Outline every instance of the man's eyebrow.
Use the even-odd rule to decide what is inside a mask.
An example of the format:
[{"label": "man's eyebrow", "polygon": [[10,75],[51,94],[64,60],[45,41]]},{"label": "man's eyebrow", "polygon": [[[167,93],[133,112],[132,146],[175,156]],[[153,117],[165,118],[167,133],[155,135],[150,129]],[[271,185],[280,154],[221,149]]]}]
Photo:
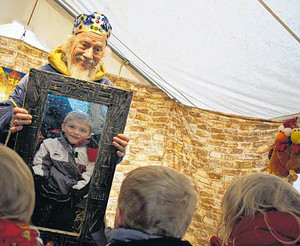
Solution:
[{"label": "man's eyebrow", "polygon": [[80,42],[91,42],[87,39],[82,39],[80,40],[78,41]]},{"label": "man's eyebrow", "polygon": [[93,43],[95,44],[93,45],[97,45],[101,46],[105,44],[105,42],[98,41]]}]

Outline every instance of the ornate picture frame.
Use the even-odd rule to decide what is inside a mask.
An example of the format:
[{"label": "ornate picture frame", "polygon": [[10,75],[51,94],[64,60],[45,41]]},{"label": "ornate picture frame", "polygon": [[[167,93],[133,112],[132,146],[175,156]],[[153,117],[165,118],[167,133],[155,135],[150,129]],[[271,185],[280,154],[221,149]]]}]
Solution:
[{"label": "ornate picture frame", "polygon": [[[22,131],[18,132],[15,145],[15,149],[25,161],[29,167],[32,167],[34,156],[38,147],[38,140],[42,125],[48,95],[53,95],[76,99],[91,103],[102,105],[107,107],[106,117],[99,142],[98,155],[90,182],[90,186],[85,211],[82,227],[78,234],[66,233],[65,235],[77,235],[77,241],[91,240],[91,234],[97,232],[103,225],[104,217],[113,178],[118,157],[116,153],[117,149],[112,145],[113,137],[120,133],[123,133],[128,115],[133,94],[132,92],[101,84],[94,82],[90,82],[79,80],[59,74],[35,69],[31,69],[29,75],[29,81],[24,102],[24,107],[32,116],[32,124],[25,126]],[[53,233],[49,228],[39,228],[42,235],[48,232]],[[65,233],[57,233],[63,239]]]}]

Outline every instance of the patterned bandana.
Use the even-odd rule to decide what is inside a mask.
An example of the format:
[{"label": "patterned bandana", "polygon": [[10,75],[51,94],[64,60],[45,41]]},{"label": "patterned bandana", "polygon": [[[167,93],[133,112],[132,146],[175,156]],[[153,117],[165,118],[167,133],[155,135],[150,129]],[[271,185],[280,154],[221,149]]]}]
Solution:
[{"label": "patterned bandana", "polygon": [[90,31],[104,36],[106,40],[108,40],[111,34],[112,28],[106,16],[98,12],[94,12],[94,13],[89,15],[85,14],[81,14],[76,17],[73,31],[73,35],[84,31]]}]

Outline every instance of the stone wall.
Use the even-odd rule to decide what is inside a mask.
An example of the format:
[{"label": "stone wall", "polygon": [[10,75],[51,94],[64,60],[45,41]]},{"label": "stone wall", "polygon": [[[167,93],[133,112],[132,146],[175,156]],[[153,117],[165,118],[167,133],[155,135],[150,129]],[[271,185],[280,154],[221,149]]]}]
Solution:
[{"label": "stone wall", "polygon": [[47,59],[48,53],[38,49],[19,40],[9,38],[0,36],[0,65],[8,68],[16,70],[21,72],[28,73],[31,68],[35,68],[40,66],[46,63]]},{"label": "stone wall", "polygon": [[[115,176],[106,215],[109,226],[113,226],[113,220],[119,188],[122,181],[128,172],[137,167],[148,165],[161,165],[174,168],[186,174],[194,181],[199,197],[198,205],[194,216],[185,238],[191,241],[193,245],[208,245],[209,237],[214,234],[220,212],[220,203],[225,190],[233,179],[240,175],[255,172],[266,171],[268,146],[272,143],[279,123],[275,123],[264,120],[217,113],[185,106],[173,100],[169,99],[167,95],[154,86],[135,83],[115,76],[108,76],[118,88],[134,91],[134,95],[125,132],[131,139],[126,156],[122,163],[118,165]],[[47,54],[17,40],[8,39],[0,36],[0,65],[28,73],[30,67],[36,67],[46,62]]]}]

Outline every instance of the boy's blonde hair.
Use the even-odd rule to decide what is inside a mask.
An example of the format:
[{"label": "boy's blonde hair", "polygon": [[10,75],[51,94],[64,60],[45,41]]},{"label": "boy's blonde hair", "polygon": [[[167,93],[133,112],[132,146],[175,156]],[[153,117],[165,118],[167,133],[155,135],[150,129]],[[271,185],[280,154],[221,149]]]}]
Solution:
[{"label": "boy's blonde hair", "polygon": [[0,144],[0,185],[1,189],[0,196],[0,217],[3,218],[13,219],[26,222],[29,222],[34,209],[35,200],[34,183],[33,178],[31,172],[29,168],[18,154],[13,150]]},{"label": "boy's blonde hair", "polygon": [[[242,218],[249,216],[253,216],[258,213],[265,214],[265,212],[272,210],[288,213],[294,216],[300,227],[300,195],[297,190],[284,180],[276,176],[268,174],[258,173],[250,174],[240,177],[233,181],[225,193],[222,201],[221,210],[222,210],[221,219],[217,231],[218,236],[222,241],[222,245],[227,244],[235,226]],[[269,227],[273,226],[268,224],[266,218],[264,219]],[[282,242],[287,244],[292,242]],[[296,241],[300,238],[300,234],[298,238]],[[277,239],[277,240],[281,242],[281,240]]]},{"label": "boy's blonde hair", "polygon": [[72,111],[68,113],[64,119],[63,124],[66,124],[68,121],[72,120],[76,120],[82,122],[84,122],[85,125],[88,126],[90,133],[91,133],[93,125],[93,123],[90,117],[85,113],[81,111]]},{"label": "boy's blonde hair", "polygon": [[148,166],[138,168],[128,173],[122,184],[118,201],[118,207],[121,213],[123,221],[122,227],[130,228],[146,232],[150,234],[155,234],[179,238],[183,237],[190,223],[197,202],[196,193],[189,179],[183,174],[173,169],[160,166]]}]

